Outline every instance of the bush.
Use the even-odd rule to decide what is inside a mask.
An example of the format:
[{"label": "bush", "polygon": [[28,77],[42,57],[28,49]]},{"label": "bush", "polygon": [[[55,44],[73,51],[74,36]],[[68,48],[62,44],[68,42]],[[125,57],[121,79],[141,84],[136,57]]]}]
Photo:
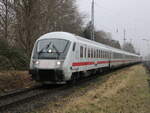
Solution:
[{"label": "bush", "polygon": [[21,70],[26,70],[28,67],[29,63],[29,59],[25,53],[22,49],[17,49],[19,48],[9,46],[7,42],[8,41],[2,40],[0,40],[0,70],[6,70],[10,69]]}]

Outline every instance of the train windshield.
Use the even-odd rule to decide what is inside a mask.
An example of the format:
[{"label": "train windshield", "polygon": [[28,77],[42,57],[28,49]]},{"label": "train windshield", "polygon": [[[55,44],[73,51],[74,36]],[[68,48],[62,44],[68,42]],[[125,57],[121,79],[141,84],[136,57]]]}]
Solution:
[{"label": "train windshield", "polygon": [[34,52],[34,57],[38,58],[39,59],[65,59],[66,56],[70,45],[70,41],[61,39],[44,39],[39,41],[38,42],[36,48],[36,52]]}]

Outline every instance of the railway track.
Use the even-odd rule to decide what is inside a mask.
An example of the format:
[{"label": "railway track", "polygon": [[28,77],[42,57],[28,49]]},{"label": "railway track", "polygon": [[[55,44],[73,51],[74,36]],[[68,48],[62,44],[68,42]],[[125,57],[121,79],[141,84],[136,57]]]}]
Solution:
[{"label": "railway track", "polygon": [[3,110],[9,106],[13,104],[17,103],[26,99],[27,98],[29,97],[27,95],[32,93],[36,91],[36,90],[41,88],[41,85],[37,85],[39,86],[35,86],[31,88],[22,89],[14,91],[1,95],[0,96],[0,110]]},{"label": "railway track", "polygon": [[[54,98],[55,97],[59,96],[68,95],[69,90],[71,90],[73,89],[72,85],[65,85],[61,86],[51,86],[47,88],[43,88],[42,86],[38,86],[28,89],[12,92],[4,95],[2,95],[0,97],[0,113],[6,113],[4,112],[11,108],[15,108],[18,106],[16,105],[21,105],[29,102],[32,103],[32,101],[36,100],[40,98],[42,98],[46,96],[49,96],[51,99],[47,101],[52,101]],[[82,79],[78,81],[75,85],[77,87],[81,87],[79,86],[86,84],[87,82],[87,84],[94,80],[95,81],[97,77],[101,77],[101,81],[102,83],[106,81],[109,77],[107,76],[100,76],[95,75],[85,78]],[[100,74],[103,75],[110,73],[111,72],[113,72],[112,71],[109,72],[104,72]],[[13,111],[13,113],[18,113],[18,110],[17,112]],[[22,110],[19,110],[19,112],[22,112]]]},{"label": "railway track", "polygon": [[[54,97],[58,94],[59,96],[61,96],[61,92],[60,95],[59,92],[64,91],[66,91],[67,88],[68,90],[72,88],[72,85],[64,85],[62,86],[51,86],[47,88],[45,88],[42,86],[37,86],[29,89],[25,89],[16,91],[3,95],[0,96],[0,113],[3,113],[9,109],[9,107],[11,107],[15,105],[26,103],[31,101],[35,99],[40,97],[44,97],[44,95],[50,94],[50,96]],[[83,78],[74,85],[78,87],[79,86],[85,82],[88,81],[95,79],[98,76],[94,76],[92,77]]]},{"label": "railway track", "polygon": [[0,113],[5,113],[5,110],[6,112],[9,108],[20,104],[20,105],[25,103],[30,102],[33,100],[37,100],[35,99],[38,98],[42,97],[47,94],[52,94],[56,93],[61,90],[63,90],[71,86],[65,85],[62,86],[58,85],[52,85],[47,87],[40,85],[39,86],[31,87],[33,88],[24,89],[12,92],[2,95],[0,95]]}]

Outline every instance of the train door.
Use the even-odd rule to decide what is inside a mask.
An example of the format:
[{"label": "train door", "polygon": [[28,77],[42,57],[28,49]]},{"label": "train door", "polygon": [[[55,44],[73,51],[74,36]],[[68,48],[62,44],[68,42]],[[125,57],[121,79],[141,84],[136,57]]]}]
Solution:
[{"label": "train door", "polygon": [[77,65],[79,61],[79,55],[78,57],[79,51],[79,43],[78,42],[74,42],[73,45],[72,50],[71,54],[72,52],[70,60],[71,59],[72,59],[71,63],[72,61],[72,68],[73,72],[79,71],[78,70],[78,65]]},{"label": "train door", "polygon": [[80,69],[81,71],[85,70],[86,66],[83,64],[85,64],[87,55],[86,56],[87,52],[87,48],[85,44],[81,44],[80,42],[79,47],[79,51],[80,49],[79,53],[80,51],[79,55]]},{"label": "train door", "polygon": [[75,41],[73,44],[72,52],[72,56],[73,62],[76,62],[76,51],[77,53],[76,49],[77,45],[76,47],[77,43]]},{"label": "train door", "polygon": [[109,51],[109,68],[111,68],[112,58],[112,51]]},{"label": "train door", "polygon": [[[87,59],[87,45],[83,45],[83,53],[84,51],[83,55],[84,53],[83,58],[83,62],[87,63],[88,62]],[[84,70],[87,70],[88,65],[86,66],[84,66]]]}]

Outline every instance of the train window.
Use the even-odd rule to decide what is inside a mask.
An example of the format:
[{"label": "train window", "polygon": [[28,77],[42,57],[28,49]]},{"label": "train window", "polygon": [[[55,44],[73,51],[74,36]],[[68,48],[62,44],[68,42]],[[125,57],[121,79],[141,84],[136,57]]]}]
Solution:
[{"label": "train window", "polygon": [[95,49],[93,49],[93,58],[95,58]]},{"label": "train window", "polygon": [[99,56],[99,50],[97,48],[97,59]]},{"label": "train window", "polygon": [[93,51],[93,58],[95,58],[95,53],[96,55],[95,50],[95,48]]},{"label": "train window", "polygon": [[105,51],[103,51],[103,58],[105,58]]},{"label": "train window", "polygon": [[108,52],[106,52],[106,57],[108,60]]},{"label": "train window", "polygon": [[100,59],[101,57],[101,49],[100,51]]},{"label": "train window", "polygon": [[96,58],[96,50],[94,48],[94,58]]},{"label": "train window", "polygon": [[80,46],[80,58],[83,58],[83,48],[84,47]]},{"label": "train window", "polygon": [[100,50],[98,50],[98,58],[100,58]]},{"label": "train window", "polygon": [[90,48],[88,48],[88,58],[90,58]]},{"label": "train window", "polygon": [[93,49],[91,47],[91,58],[93,58]]},{"label": "train window", "polygon": [[99,52],[97,48],[97,57],[98,59]]},{"label": "train window", "polygon": [[84,56],[86,59],[87,54],[86,56],[87,52],[87,49],[85,47],[84,51],[85,49],[84,54],[85,54]]},{"label": "train window", "polygon": [[101,55],[102,53],[100,49],[100,58],[102,58]]},{"label": "train window", "polygon": [[75,51],[76,43],[74,43],[73,46],[73,51]]}]

